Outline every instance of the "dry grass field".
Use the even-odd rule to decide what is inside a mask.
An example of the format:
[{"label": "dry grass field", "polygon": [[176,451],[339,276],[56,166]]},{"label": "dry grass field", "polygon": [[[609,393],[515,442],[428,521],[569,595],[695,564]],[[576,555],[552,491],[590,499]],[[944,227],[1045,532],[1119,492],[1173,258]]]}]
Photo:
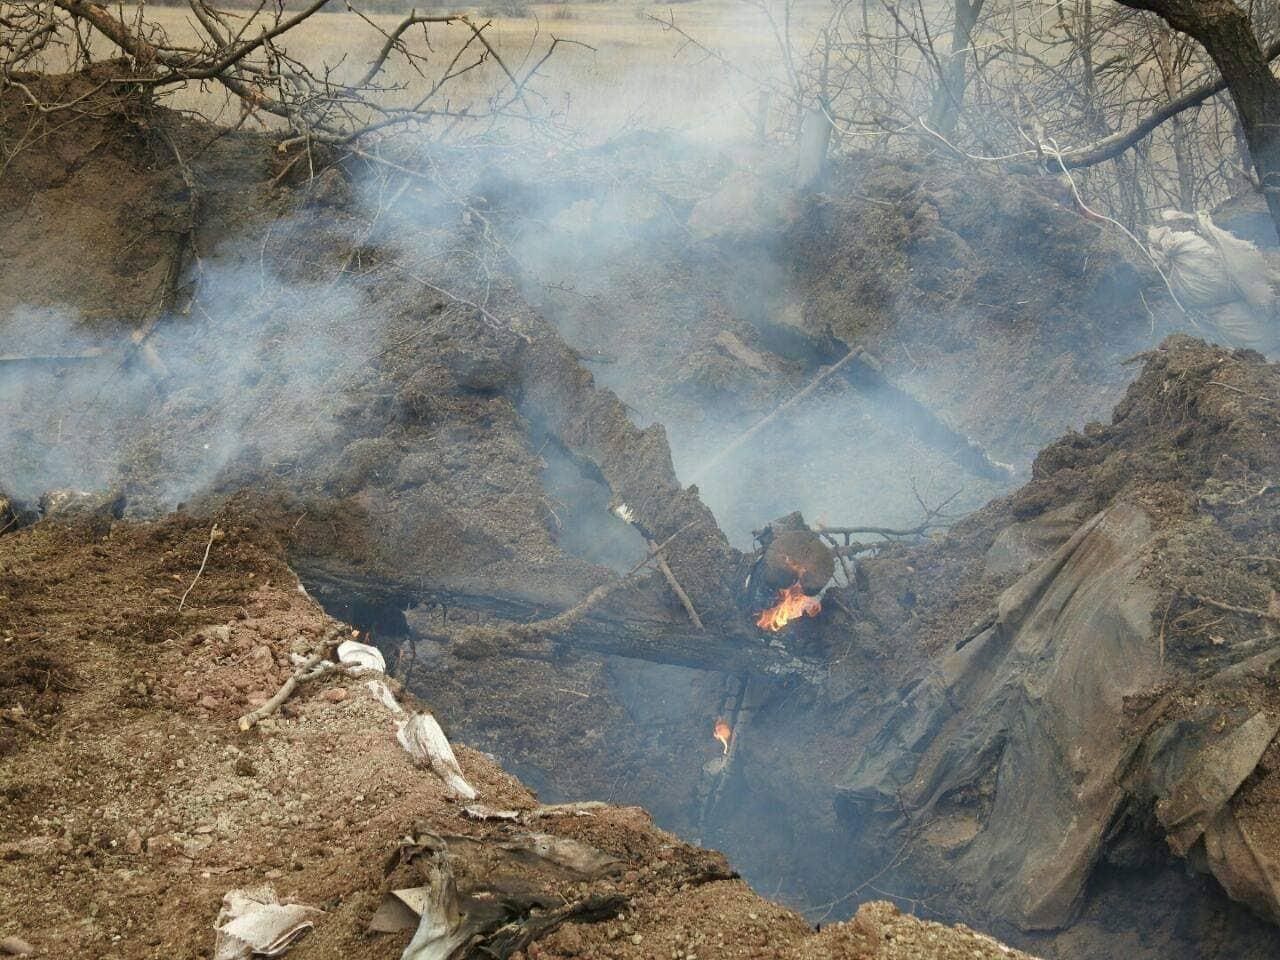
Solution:
[{"label": "dry grass field", "polygon": [[[565,127],[591,142],[629,128],[677,128],[719,139],[752,130],[758,109],[759,77],[782,77],[780,48],[767,17],[757,8],[732,0],[700,0],[671,7],[624,3],[532,4],[524,16],[487,16],[473,11],[476,23],[490,23],[484,34],[520,78],[541,58],[554,38],[565,40],[527,86],[534,108],[553,113]],[[343,80],[360,75],[375,56],[399,14],[320,13],[288,34],[279,45],[315,69],[328,66]],[[421,76],[400,59],[386,79],[404,89],[386,93],[392,103],[417,96],[448,69],[458,49],[471,36],[467,26],[433,24],[427,33],[405,34],[408,48],[428,59]],[[509,82],[492,60],[450,81],[441,94],[453,109],[479,105]],[[174,108],[194,110],[227,124],[239,121],[239,110],[216,84],[193,85],[165,92],[163,103]],[[192,13],[184,7],[148,6],[144,15],[176,42],[195,38]],[[805,51],[829,7],[820,0],[809,0],[791,26],[796,51]],[[727,66],[649,16],[668,18],[736,66]],[[112,54],[106,41],[96,36],[92,52],[99,58]],[[477,59],[477,44],[459,60],[459,67]],[[127,4],[115,10],[131,21],[138,9]],[[271,118],[253,116],[248,124],[270,124]],[[244,35],[253,36],[257,24],[249,24]]]}]

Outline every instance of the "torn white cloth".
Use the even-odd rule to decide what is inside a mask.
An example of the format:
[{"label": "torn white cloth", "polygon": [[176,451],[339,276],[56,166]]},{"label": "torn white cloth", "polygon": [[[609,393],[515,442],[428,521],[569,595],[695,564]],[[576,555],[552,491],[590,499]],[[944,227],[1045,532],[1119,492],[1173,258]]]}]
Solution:
[{"label": "torn white cloth", "polygon": [[353,672],[362,672],[368,670],[385,673],[386,669],[385,659],[378,649],[370,645],[354,640],[347,640],[338,646],[337,655],[340,663],[347,667]]},{"label": "torn white cloth", "polygon": [[416,760],[429,766],[457,796],[469,800],[477,798],[478,794],[465,779],[447,738],[435,718],[429,712],[419,712],[399,724],[397,739],[404,748]]},{"label": "torn white cloth", "polygon": [[384,682],[377,680],[369,680],[365,685],[373,696],[377,700],[392,713],[397,716],[403,716],[405,712],[394,695]]},{"label": "torn white cloth", "polygon": [[215,926],[216,938],[213,960],[250,960],[254,957],[280,957],[314,926],[313,918],[323,911],[300,904],[280,904],[272,887],[268,885],[249,889],[234,889],[225,894]]}]

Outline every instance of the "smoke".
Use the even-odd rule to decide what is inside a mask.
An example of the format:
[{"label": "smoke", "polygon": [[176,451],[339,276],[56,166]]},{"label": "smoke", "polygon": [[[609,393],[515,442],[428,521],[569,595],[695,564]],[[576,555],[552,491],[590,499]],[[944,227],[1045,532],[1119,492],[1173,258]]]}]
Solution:
[{"label": "smoke", "polygon": [[[142,346],[85,321],[70,310],[18,308],[3,329],[9,354],[19,358],[0,366],[0,405],[10,413],[0,421],[0,487],[19,499],[31,500],[50,489],[110,490],[127,488],[153,509],[167,509],[206,490],[238,460],[249,459],[256,470],[284,477],[297,472],[334,443],[339,432],[332,415],[353,347],[366,345],[373,331],[361,324],[361,293],[343,285],[287,281],[271,273],[215,258],[204,261],[187,308],[193,316],[163,318]],[[288,304],[288,322],[281,318],[280,305]]]},{"label": "smoke", "polygon": [[[1125,375],[1117,361],[1150,336],[1105,297],[1061,310],[1062,283],[1037,285],[1037,275],[1081,254],[1069,226],[1063,243],[1019,252],[1029,222],[1041,228],[1046,214],[1011,210],[1008,184],[981,185],[994,199],[964,196],[964,177],[874,158],[846,163],[813,194],[797,189],[798,148],[761,137],[759,84],[700,54],[650,20],[611,33],[594,53],[572,48],[551,60],[535,84],[549,101],[570,88],[581,92],[566,114],[585,129],[567,142],[560,125],[505,144],[398,143],[394,155],[428,176],[398,177],[395,166],[347,165],[355,178],[318,251],[306,246],[323,213],[247,224],[202,260],[180,315],[161,319],[144,352],[115,342],[65,309],[19,309],[6,324],[11,352],[68,355],[103,348],[99,359],[6,364],[0,371],[0,403],[22,413],[0,425],[0,485],[22,498],[59,486],[100,488],[142,483],[159,506],[171,505],[240,474],[276,476],[296,484],[379,418],[341,415],[345,397],[358,406],[380,374],[375,359],[386,347],[388,288],[481,305],[497,325],[530,306],[552,321],[602,384],[618,393],[638,423],[665,425],[679,476],[698,487],[736,545],[748,546],[751,530],[792,509],[828,523],[906,526],[961,487],[955,510],[973,509],[1012,483],[975,476],[910,426],[908,412],[836,376],[708,470],[725,446],[796,394],[847,346],[869,345],[919,403],[1023,469],[1043,442],[1108,410]],[[1067,359],[1061,384],[1098,386],[1096,394],[1010,420],[1009,399],[1036,384],[1006,375],[1048,349]],[[713,46],[749,24],[691,12],[679,23]],[[660,68],[636,43],[669,44],[681,58]],[[1026,332],[1048,324],[1083,328],[1055,342]],[[1120,314],[1112,335],[1085,328],[1109,310]],[[981,341],[992,362],[957,363]],[[773,103],[774,131],[792,106]],[[1002,231],[1015,239],[991,248]]]}]

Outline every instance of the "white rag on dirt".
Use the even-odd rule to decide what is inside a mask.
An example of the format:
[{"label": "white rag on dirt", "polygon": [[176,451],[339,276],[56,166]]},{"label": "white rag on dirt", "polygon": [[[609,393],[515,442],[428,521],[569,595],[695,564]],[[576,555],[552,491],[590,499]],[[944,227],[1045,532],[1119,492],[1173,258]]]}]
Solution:
[{"label": "white rag on dirt", "polygon": [[347,640],[338,646],[337,655],[340,663],[349,668],[352,673],[359,673],[369,671],[386,673],[386,666],[384,657],[378,649],[370,645],[354,640]]},{"label": "white rag on dirt", "polygon": [[469,800],[477,798],[478,794],[465,779],[447,738],[435,718],[429,712],[419,712],[399,724],[397,738],[400,743],[416,760],[429,766],[457,796]]},{"label": "white rag on dirt", "polygon": [[1195,230],[1178,230],[1165,226],[1151,227],[1147,234],[1152,256],[1165,272],[1171,287],[1183,306],[1203,314],[1217,337],[1232,346],[1251,348],[1267,354],[1280,349],[1280,322],[1277,317],[1276,286],[1280,286],[1280,270],[1254,244],[1218,227],[1206,213],[1199,213],[1195,219]]},{"label": "white rag on dirt", "polygon": [[268,885],[249,889],[234,889],[226,893],[215,925],[216,937],[214,960],[250,960],[254,957],[280,957],[314,926],[313,918],[323,911],[300,904],[280,904],[272,887]]}]

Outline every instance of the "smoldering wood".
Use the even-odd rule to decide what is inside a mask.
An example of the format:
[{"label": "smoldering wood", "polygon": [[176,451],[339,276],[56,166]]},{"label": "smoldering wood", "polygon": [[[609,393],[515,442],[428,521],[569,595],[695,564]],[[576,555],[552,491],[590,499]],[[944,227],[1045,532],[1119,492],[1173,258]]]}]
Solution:
[{"label": "smoldering wood", "polygon": [[[496,643],[470,643],[456,653],[473,658],[502,655],[542,660],[558,660],[571,651],[581,651],[713,671],[816,679],[825,670],[821,665],[798,657],[751,632],[745,618],[741,628],[698,632],[685,620],[663,619],[612,607],[598,607],[552,639]],[[448,608],[470,611],[513,623],[529,622],[546,616],[549,605],[532,598],[494,592],[480,595],[429,584],[419,584],[371,574],[339,559],[295,559],[294,568],[310,592],[324,604],[357,601],[368,607],[403,610],[418,604],[439,604]],[[425,630],[423,635],[450,644],[452,636]]]},{"label": "smoldering wood", "polygon": [[488,958],[507,958],[558,929],[566,923],[597,923],[617,917],[629,904],[628,898],[620,894],[587,897],[545,914],[533,915],[522,921],[506,925],[468,948],[465,957]]}]

